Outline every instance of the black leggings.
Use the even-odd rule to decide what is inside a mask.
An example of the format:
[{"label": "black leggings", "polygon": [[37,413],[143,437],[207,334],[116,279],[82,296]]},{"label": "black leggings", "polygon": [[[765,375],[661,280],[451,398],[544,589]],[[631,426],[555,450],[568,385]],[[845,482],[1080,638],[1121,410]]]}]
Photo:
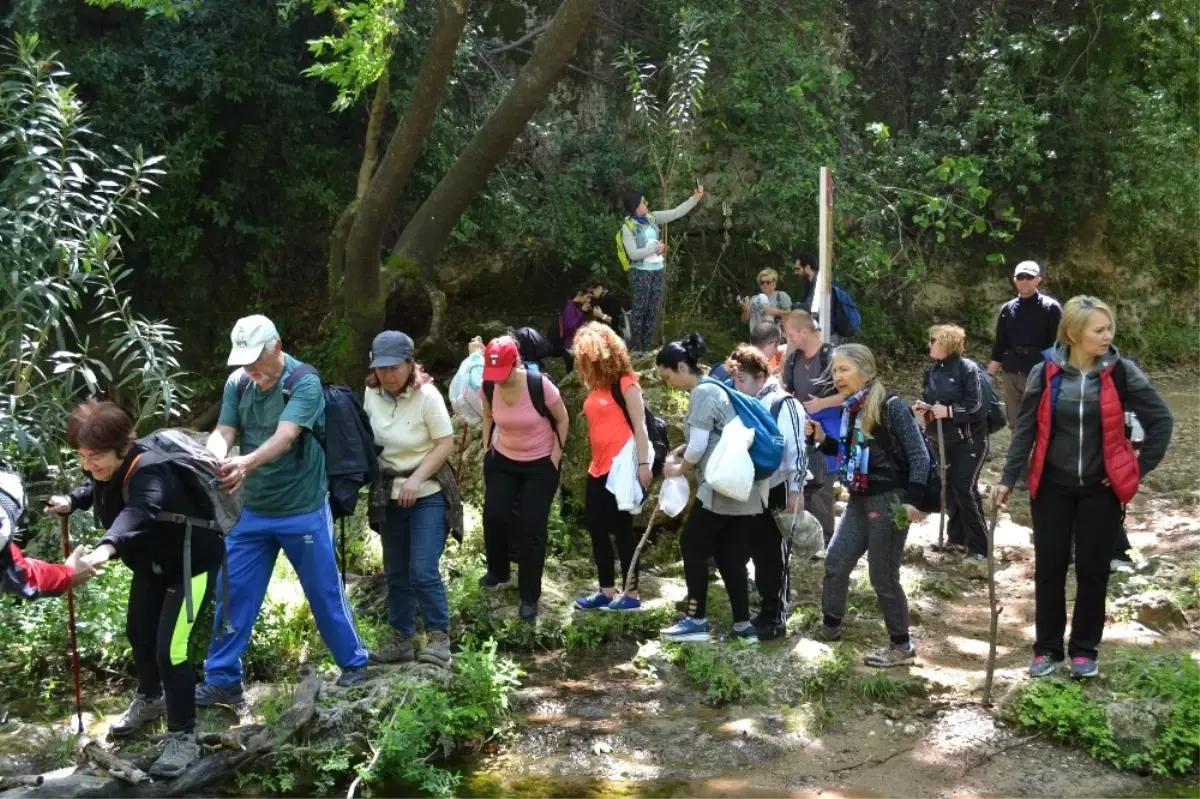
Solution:
[{"label": "black leggings", "polygon": [[755,581],[760,597],[760,620],[765,624],[782,625],[786,620],[789,585],[788,567],[791,540],[782,536],[774,517],[774,511],[786,507],[786,484],[781,484],[770,490],[768,506],[762,513],[752,519],[752,533],[748,555],[755,565]]},{"label": "black leggings", "polygon": [[[987,456],[989,443],[986,434],[975,440],[963,440],[945,446],[947,465],[942,471],[942,478],[946,487],[946,511],[947,543],[966,547],[968,555],[987,555],[987,535],[981,496],[978,490],[978,480]],[[936,441],[933,448],[936,453]]]},{"label": "black leggings", "polygon": [[[633,528],[633,515],[619,510],[615,495],[606,488],[608,474],[599,477],[589,476],[587,481],[585,514],[601,589],[615,587],[613,538],[616,544],[616,555],[620,561],[623,579],[629,574],[633,556],[637,543]],[[636,591],[638,586],[638,576],[636,570],[624,586],[625,592]]]},{"label": "black leggings", "polygon": [[[540,597],[542,576],[545,565],[548,517],[560,476],[550,457],[528,462],[513,461],[493,449],[484,458],[485,497],[483,515],[485,546],[488,573],[502,580],[507,580],[510,574],[509,541],[517,543],[520,549],[519,572],[519,592],[522,602],[537,602]],[[519,509],[514,514],[514,504]]]},{"label": "black leggings", "polygon": [[734,623],[750,621],[746,567],[748,538],[758,516],[725,516],[709,511],[697,502],[693,507],[682,535],[681,545],[687,586],[690,599],[689,615],[698,618],[706,618],[708,585],[708,559],[713,556],[728,592]]},{"label": "black leggings", "polygon": [[196,713],[194,693],[196,682],[195,672],[188,658],[190,636],[203,607],[211,601],[216,580],[216,570],[192,576],[193,621],[187,621],[183,580],[166,578],[149,570],[141,569],[134,572],[127,611],[127,633],[139,682],[138,693],[152,699],[164,696],[167,710],[168,730],[174,732],[191,732],[195,727]]}]

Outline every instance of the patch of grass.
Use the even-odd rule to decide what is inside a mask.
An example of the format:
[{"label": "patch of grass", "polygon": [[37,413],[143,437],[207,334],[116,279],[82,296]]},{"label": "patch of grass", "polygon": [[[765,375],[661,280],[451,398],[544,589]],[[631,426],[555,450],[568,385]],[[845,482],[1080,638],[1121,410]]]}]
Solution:
[{"label": "patch of grass", "polygon": [[[1150,651],[1131,648],[1118,649],[1104,661],[1105,677],[1088,685],[1060,680],[1041,680],[1029,683],[1022,691],[1017,706],[1018,721],[1022,726],[1046,730],[1056,739],[1080,746],[1094,757],[1116,767],[1161,775],[1193,773],[1200,762],[1200,666],[1186,653],[1160,651],[1157,647]],[[1116,703],[1145,703],[1145,709],[1133,711],[1133,717],[1152,722],[1153,740],[1147,745],[1135,745],[1129,737],[1114,734],[1111,712]],[[1153,724],[1150,711],[1153,706],[1164,707],[1168,709],[1160,723]]]},{"label": "patch of grass", "polygon": [[643,639],[655,636],[659,630],[671,624],[677,614],[671,606],[660,606],[652,609],[628,612],[602,612],[576,613],[571,623],[563,629],[563,645],[568,650],[596,648],[606,643],[627,638]]},{"label": "patch of grass", "polygon": [[820,663],[820,669],[800,685],[797,692],[801,699],[808,702],[822,703],[828,695],[844,686],[849,678],[850,670],[850,660],[846,648],[840,644],[833,644],[829,657]]},{"label": "patch of grass", "polygon": [[931,574],[922,579],[920,583],[920,591],[925,594],[934,595],[946,600],[957,600],[963,596],[963,589],[950,578],[944,575],[936,574]]},{"label": "patch of grass", "polygon": [[865,699],[883,704],[894,704],[900,702],[908,696],[908,690],[905,683],[884,672],[877,672],[868,676],[858,676],[855,681],[855,690]]},{"label": "patch of grass", "polygon": [[731,648],[724,645],[711,645],[697,646],[673,644],[665,644],[663,652],[673,664],[681,667],[696,684],[704,690],[707,701],[713,704],[720,704],[738,701],[748,704],[760,703],[766,699],[766,687],[761,678],[740,674],[735,666],[736,659],[730,657]]}]

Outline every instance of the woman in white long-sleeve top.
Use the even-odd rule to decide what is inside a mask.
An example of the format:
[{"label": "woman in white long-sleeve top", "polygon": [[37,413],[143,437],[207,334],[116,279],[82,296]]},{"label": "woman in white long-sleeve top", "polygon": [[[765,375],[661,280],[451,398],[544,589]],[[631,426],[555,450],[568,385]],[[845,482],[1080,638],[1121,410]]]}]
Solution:
[{"label": "woman in white long-sleeve top", "polygon": [[784,441],[784,453],[780,468],[768,481],[769,491],[767,507],[758,515],[752,527],[749,545],[749,554],[755,565],[755,582],[760,595],[760,611],[754,622],[759,640],[771,640],[786,635],[790,539],[782,536],[774,517],[775,511],[786,509],[792,513],[803,511],[803,489],[807,468],[807,450],[804,439],[806,415],[800,402],[782,389],[770,373],[769,361],[763,352],[750,345],[740,345],[729,358],[735,372],[734,380],[737,390],[759,400],[774,417]]},{"label": "woman in white long-sleeve top", "polygon": [[630,326],[630,349],[636,352],[644,352],[650,349],[662,301],[663,287],[663,255],[666,245],[662,242],[659,225],[671,222],[689,213],[704,195],[704,188],[698,185],[692,197],[673,209],[649,212],[647,203],[641,192],[634,190],[627,193],[624,200],[625,210],[629,216],[624,220],[621,230],[622,243],[628,258],[632,299]]}]

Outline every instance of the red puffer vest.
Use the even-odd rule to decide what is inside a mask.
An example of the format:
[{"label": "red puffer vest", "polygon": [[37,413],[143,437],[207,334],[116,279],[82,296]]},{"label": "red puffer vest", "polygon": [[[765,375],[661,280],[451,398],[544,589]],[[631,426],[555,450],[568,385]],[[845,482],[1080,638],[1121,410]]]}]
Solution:
[{"label": "red puffer vest", "polygon": [[[1117,363],[1099,371],[1100,387],[1100,411],[1103,455],[1107,479],[1122,505],[1130,502],[1139,490],[1140,472],[1136,454],[1131,443],[1125,434],[1124,411],[1112,373]],[[1041,483],[1052,430],[1052,405],[1057,397],[1052,397],[1055,378],[1062,370],[1058,363],[1048,360],[1045,364],[1043,376],[1043,392],[1037,409],[1037,434],[1028,469],[1028,486],[1031,498],[1035,498]]]}]

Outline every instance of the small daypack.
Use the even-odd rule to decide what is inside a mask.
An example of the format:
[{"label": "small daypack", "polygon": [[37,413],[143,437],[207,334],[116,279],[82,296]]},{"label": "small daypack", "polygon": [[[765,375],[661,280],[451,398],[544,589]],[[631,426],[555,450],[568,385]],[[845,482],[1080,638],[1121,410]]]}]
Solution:
[{"label": "small daypack", "polygon": [[[921,434],[920,438],[926,450],[930,464],[923,496],[915,508],[924,513],[935,513],[941,511],[941,492],[942,478],[937,459],[932,449],[928,437]],[[883,439],[883,445],[891,454],[901,468],[901,488],[906,488],[910,481],[909,476],[910,467],[904,447],[900,445],[886,428],[886,412],[876,429],[875,440]],[[908,412],[912,414],[911,407],[895,394],[887,394],[884,407],[894,399],[901,401]]]},{"label": "small daypack", "polygon": [[735,411],[745,427],[754,431],[754,439],[749,449],[749,454],[754,466],[754,480],[759,481],[768,478],[778,470],[782,462],[783,452],[783,438],[769,410],[757,400],[741,393],[716,380],[706,377],[699,382],[719,386],[728,396]]},{"label": "small daypack", "polygon": [[[563,442],[559,435],[556,424],[546,404],[541,370],[532,364],[526,364],[527,384],[532,406],[541,417],[547,420],[561,448],[565,450]],[[483,389],[489,408],[493,405],[495,382],[484,380]],[[492,447],[489,441],[488,448]]]},{"label": "small daypack", "polygon": [[[138,440],[137,444],[147,452],[172,465],[194,504],[203,509],[204,517],[192,517],[161,510],[154,516],[157,521],[184,525],[183,561],[184,597],[188,623],[194,623],[195,617],[192,590],[192,530],[198,527],[215,533],[223,540],[241,516],[244,492],[241,487],[232,492],[221,490],[218,470],[221,460],[186,431],[177,429],[162,429]],[[229,568],[224,550],[222,556],[221,581],[223,616],[221,627],[224,634],[231,634],[233,629],[229,619]],[[142,455],[137,455],[127,471],[122,486],[122,502],[129,503],[130,479],[135,472]]]},{"label": "small daypack", "polygon": [[[652,473],[656,477],[661,476],[666,457],[669,451],[669,442],[666,421],[654,414],[648,405],[644,403],[645,422],[650,446],[654,454]],[[619,381],[610,388],[614,400],[621,409],[631,430],[635,429],[624,397],[621,391]]]},{"label": "small daypack", "polygon": [[[623,271],[630,271],[632,265],[624,246],[622,228],[628,228],[636,237],[637,229],[637,224],[632,217],[626,217],[621,228],[618,229],[615,236],[615,243],[618,261],[621,265]],[[647,218],[653,225],[655,222],[655,218],[653,214],[649,214]]]},{"label": "small daypack", "polygon": [[856,335],[861,328],[862,320],[861,314],[852,296],[835,283],[832,287],[833,303],[833,329],[839,336],[848,337]]},{"label": "small daypack", "polygon": [[1004,407],[996,392],[991,376],[977,363],[971,359],[964,358],[969,368],[977,372],[980,389],[980,396],[981,406],[987,409],[986,416],[987,429],[989,434],[994,434],[1008,425]]},{"label": "small daypack", "polygon": [[[315,437],[324,450],[331,512],[334,519],[348,518],[354,515],[361,488],[372,483],[380,474],[377,453],[369,419],[354,391],[346,386],[330,384],[321,381],[325,404],[324,435]],[[319,375],[313,366],[301,362],[284,381],[282,387],[285,403],[289,401],[297,383],[310,374]],[[238,403],[252,382],[248,375],[243,374],[238,383]],[[303,437],[312,434],[306,429],[297,443],[296,457],[298,462],[303,462],[304,454]]]}]

